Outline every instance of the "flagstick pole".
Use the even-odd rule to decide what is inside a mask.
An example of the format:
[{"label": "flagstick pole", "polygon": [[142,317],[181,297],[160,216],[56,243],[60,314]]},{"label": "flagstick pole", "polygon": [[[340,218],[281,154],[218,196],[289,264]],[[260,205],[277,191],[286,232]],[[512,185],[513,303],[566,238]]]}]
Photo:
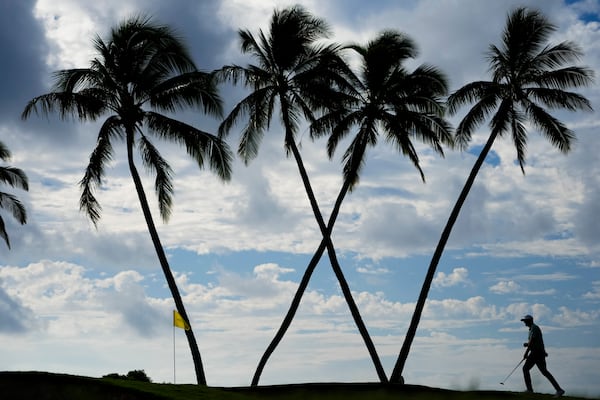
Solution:
[{"label": "flagstick pole", "polygon": [[175,336],[175,327],[173,324],[173,374],[174,380],[173,378],[173,383],[176,384],[176,355]]}]

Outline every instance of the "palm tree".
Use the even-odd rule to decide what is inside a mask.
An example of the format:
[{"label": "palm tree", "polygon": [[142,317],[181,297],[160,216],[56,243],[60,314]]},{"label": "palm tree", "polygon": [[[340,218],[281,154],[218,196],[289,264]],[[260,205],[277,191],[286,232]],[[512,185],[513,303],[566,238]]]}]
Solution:
[{"label": "palm tree", "polygon": [[326,247],[345,196],[358,184],[360,171],[364,163],[367,147],[376,145],[381,131],[386,133],[386,139],[401,152],[410,158],[424,180],[417,153],[410,138],[417,138],[431,145],[435,151],[443,155],[441,143],[452,144],[450,128],[442,118],[444,110],[441,100],[447,93],[446,79],[438,70],[430,66],[422,65],[410,73],[405,70],[403,64],[406,60],[417,55],[416,45],[407,37],[394,31],[386,31],[365,46],[355,45],[346,46],[358,54],[361,61],[361,73],[357,76],[349,69],[345,71],[346,83],[339,88],[345,91],[345,96],[341,96],[339,106],[311,124],[311,135],[315,138],[331,133],[328,143],[328,155],[332,157],[338,144],[354,126],[359,126],[358,131],[344,155],[344,176],[343,185],[335,201],[324,238],[309,263],[298,288],[291,306],[278,332],[262,359],[269,357],[289,327],[312,275]]},{"label": "palm tree", "polygon": [[[210,74],[198,71],[183,43],[168,27],[154,24],[150,18],[140,16],[129,19],[112,30],[107,42],[97,36],[93,42],[98,56],[92,60],[89,68],[62,70],[55,73],[56,81],[52,92],[32,99],[21,115],[26,119],[33,111],[45,114],[57,111],[62,118],[72,115],[83,121],[93,121],[108,113],[99,131],[96,144],[80,184],[81,188],[80,207],[96,226],[100,217],[101,207],[95,196],[95,190],[102,185],[105,169],[113,155],[113,143],[119,139],[126,143],[128,165],[154,247],[178,311],[190,327],[189,319],[157,232],[140,176],[137,170],[134,155],[134,147],[139,150],[142,163],[156,177],[154,186],[162,219],[166,223],[171,213],[173,189],[171,168],[152,142],[148,133],[160,139],[176,142],[184,146],[188,155],[202,168],[206,163],[223,181],[230,178],[230,164],[232,155],[227,145],[218,137],[172,118],[162,112],[171,113],[185,107],[201,107],[206,114],[221,115],[221,102]],[[191,329],[185,331],[192,355],[198,384],[207,385],[195,336]]]},{"label": "palm tree", "polygon": [[402,373],[427,297],[437,266],[454,224],[480,169],[496,138],[511,135],[522,172],[524,172],[527,131],[524,123],[529,122],[562,153],[568,153],[576,134],[550,114],[549,110],[563,108],[570,111],[591,110],[590,102],[584,97],[567,89],[587,86],[593,82],[593,72],[585,67],[568,65],[579,59],[583,52],[572,42],[564,42],[554,45],[547,44],[548,38],[557,29],[540,12],[518,7],[508,16],[502,39],[501,47],[490,45],[488,55],[492,80],[472,82],[455,91],[448,99],[449,110],[453,115],[463,105],[475,103],[458,125],[456,132],[456,142],[465,150],[476,128],[491,116],[490,125],[491,133],[475,163],[451,213],[432,258],[409,328],[391,377],[391,382],[402,382]]},{"label": "palm tree", "polygon": [[[299,170],[312,209],[322,234],[327,240],[327,249],[335,273],[358,329],[366,344],[381,382],[387,382],[387,378],[373,344],[359,312],[335,255],[335,251],[321,213],[295,140],[300,117],[304,116],[309,121],[315,120],[314,111],[321,110],[337,101],[338,94],[331,89],[335,82],[339,82],[340,74],[347,66],[338,55],[338,45],[318,45],[316,41],[328,37],[329,29],[324,20],[314,17],[299,5],[281,10],[275,10],[272,16],[269,33],[259,32],[258,38],[246,30],[239,30],[242,52],[251,54],[258,60],[258,64],[245,67],[235,65],[223,67],[219,72],[222,79],[231,79],[234,83],[241,80],[254,91],[235,106],[223,122],[219,130],[221,135],[227,135],[242,116],[248,115],[248,121],[242,132],[238,152],[246,163],[256,156],[264,131],[269,128],[277,101],[279,103],[281,120],[285,133],[284,143],[287,154],[292,154]],[[276,345],[272,343],[260,361],[251,384],[256,387],[266,362]]]},{"label": "palm tree", "polygon": [[[27,218],[26,209],[16,196],[6,192],[0,191],[0,208],[9,211],[13,218],[22,225],[27,222]],[[12,187],[28,190],[28,180],[26,174],[20,169],[8,166],[0,166],[0,183],[8,185]],[[10,250],[10,242],[9,237],[6,231],[6,225],[0,213],[0,236],[5,242]],[[9,149],[0,141],[0,160],[4,161],[8,161],[11,156]]]}]

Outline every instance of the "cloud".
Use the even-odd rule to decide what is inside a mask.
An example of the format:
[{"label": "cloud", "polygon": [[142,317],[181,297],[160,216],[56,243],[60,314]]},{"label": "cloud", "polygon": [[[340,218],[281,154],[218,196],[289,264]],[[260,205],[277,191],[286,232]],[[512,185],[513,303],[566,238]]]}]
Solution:
[{"label": "cloud", "polygon": [[574,275],[562,272],[555,272],[557,273],[545,274],[524,274],[516,276],[515,278],[520,281],[556,281],[554,282],[572,280],[578,278]]},{"label": "cloud", "polygon": [[390,271],[388,268],[373,266],[375,265],[364,265],[366,266],[358,267],[356,271],[362,274],[373,275],[381,275],[390,273]]},{"label": "cloud", "polygon": [[600,300],[600,281],[593,281],[592,283],[591,281],[592,288],[591,290],[585,293],[584,293],[582,297],[587,300]]},{"label": "cloud", "polygon": [[28,331],[35,323],[35,319],[30,308],[23,306],[19,300],[11,297],[3,288],[2,280],[0,278],[0,333],[19,334]]},{"label": "cloud", "polygon": [[108,312],[114,316],[119,315],[124,325],[131,327],[138,335],[145,337],[151,337],[157,335],[157,323],[161,318],[161,312],[149,300],[142,285],[139,284],[145,279],[139,272],[133,271],[124,271],[116,274],[114,277],[101,280],[96,284],[100,287],[107,289],[101,292],[98,300]]},{"label": "cloud", "polygon": [[[38,91],[45,86],[43,76],[48,72],[43,63],[43,56],[47,50],[44,32],[41,25],[34,19],[31,11],[35,4],[34,0],[25,0],[17,2],[1,2],[0,7],[0,24],[3,28],[0,34],[0,47],[3,53],[2,62],[2,73],[0,77],[0,87],[2,87],[2,95],[0,95],[0,120],[3,126],[9,122],[13,124],[17,122],[29,95]],[[11,146],[11,140],[6,144]],[[4,133],[3,140],[7,141]]]},{"label": "cloud", "polygon": [[468,276],[468,270],[463,267],[453,268],[453,271],[449,274],[440,271],[436,275],[432,283],[434,287],[450,287],[460,285],[460,284],[465,285],[470,283]]},{"label": "cloud", "polygon": [[[82,373],[97,376],[111,372],[120,372],[143,367],[155,381],[170,381],[172,353],[170,316],[172,301],[166,289],[157,292],[148,276],[132,270],[94,277],[92,272],[74,264],[45,262],[23,268],[5,267],[1,269],[2,289],[11,291],[13,300],[30,308],[30,314],[48,321],[42,336],[31,330],[19,336],[15,346],[24,346],[18,361],[12,350],[3,351],[12,368],[38,368],[40,346],[49,346],[48,356],[56,352],[55,363],[43,370]],[[252,276],[217,270],[218,283],[207,285],[194,283],[185,275],[178,275],[178,282],[200,346],[209,380],[214,385],[244,385],[278,324],[298,283],[285,279],[292,269],[271,263],[254,266]],[[264,383],[334,380],[376,380],[366,352],[342,297],[335,294],[331,295],[308,289],[290,330],[265,370]],[[462,353],[468,348],[503,354],[502,339],[492,337],[488,327],[532,312],[543,320],[553,314],[553,310],[541,304],[520,303],[501,309],[479,296],[462,299],[429,300],[411,356],[411,368],[406,372],[411,382],[424,383],[417,376],[434,354]],[[383,357],[396,357],[414,304],[391,301],[384,293],[359,292],[355,297]],[[596,323],[599,314],[562,307],[554,318],[560,325]],[[177,338],[178,382],[188,382],[193,372],[182,334]],[[482,327],[488,334],[476,339],[464,339],[457,330],[467,326],[471,329]],[[449,370],[440,365],[438,373],[446,376]],[[395,335],[384,334],[381,329],[386,329]],[[307,360],[305,351],[314,355]],[[64,358],[58,357],[58,352],[64,352]],[[161,295],[149,295],[150,290]]]},{"label": "cloud", "polygon": [[581,310],[572,310],[565,307],[559,307],[558,312],[552,319],[553,321],[562,326],[576,326],[594,325],[600,316],[600,310],[585,311]]},{"label": "cloud", "polygon": [[489,288],[490,291],[497,294],[501,294],[514,293],[518,292],[521,290],[521,286],[515,282],[511,280],[507,281],[501,281],[494,285]]}]

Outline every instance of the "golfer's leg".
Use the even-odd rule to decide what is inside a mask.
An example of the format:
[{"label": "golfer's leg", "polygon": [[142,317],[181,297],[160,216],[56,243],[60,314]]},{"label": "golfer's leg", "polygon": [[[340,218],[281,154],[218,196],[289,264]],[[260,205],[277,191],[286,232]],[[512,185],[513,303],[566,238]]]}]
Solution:
[{"label": "golfer's leg", "polygon": [[525,363],[522,368],[525,382],[527,391],[531,392],[533,391],[532,386],[530,372],[529,373],[530,369],[535,365],[535,363],[530,356],[525,362]]},{"label": "golfer's leg", "polygon": [[546,363],[545,359],[541,359],[537,364],[538,367],[543,376],[545,376],[550,382],[553,386],[556,391],[558,391],[562,389],[553,376],[547,369]]}]

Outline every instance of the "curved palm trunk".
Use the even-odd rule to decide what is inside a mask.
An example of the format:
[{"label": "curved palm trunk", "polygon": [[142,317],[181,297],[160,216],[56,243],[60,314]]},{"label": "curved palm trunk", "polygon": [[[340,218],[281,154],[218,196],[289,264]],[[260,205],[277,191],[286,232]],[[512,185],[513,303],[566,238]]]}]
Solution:
[{"label": "curved palm trunk", "polygon": [[206,385],[206,381],[201,358],[197,343],[188,318],[183,302],[163,248],[158,235],[150,210],[140,177],[134,164],[133,157],[133,135],[128,132],[127,145],[127,151],[129,167],[148,228],[151,238],[163,272],[166,279],[178,312],[191,328],[185,332],[192,355],[198,385]]},{"label": "curved palm trunk", "polygon": [[268,359],[285,334],[291,323],[299,305],[302,296],[307,286],[311,276],[319,261],[325,248],[327,248],[332,267],[337,278],[356,325],[363,339],[374,364],[380,382],[387,383],[387,378],[377,352],[351,293],[350,289],[337,259],[334,247],[330,236],[342,202],[350,186],[345,182],[338,197],[330,218],[328,226],[326,226],[319,208],[300,154],[293,138],[286,134],[286,141],[293,154],[314,214],[322,234],[323,239],[317,251],[311,260],[307,268],[289,309],[276,335],[262,356],[252,381],[251,385],[256,386]]},{"label": "curved palm trunk", "polygon": [[[265,365],[268,360],[282,339],[290,325],[297,311],[303,295],[307,287],[313,272],[318,264],[327,245],[327,240],[323,238],[317,250],[311,259],[305,271],[289,308],[279,329],[263,355],[260,361],[252,381],[253,386],[257,385]],[[346,190],[342,189],[336,201],[336,204],[328,222],[327,231],[329,237],[333,229],[333,226],[343,199],[348,190],[346,186]]]},{"label": "curved palm trunk", "polygon": [[438,264],[457,218],[479,171],[497,136],[497,132],[492,132],[474,165],[452,211],[438,243],[428,269],[408,330],[402,347],[390,378],[390,383],[403,383],[402,373],[421,317],[432,281]]}]

